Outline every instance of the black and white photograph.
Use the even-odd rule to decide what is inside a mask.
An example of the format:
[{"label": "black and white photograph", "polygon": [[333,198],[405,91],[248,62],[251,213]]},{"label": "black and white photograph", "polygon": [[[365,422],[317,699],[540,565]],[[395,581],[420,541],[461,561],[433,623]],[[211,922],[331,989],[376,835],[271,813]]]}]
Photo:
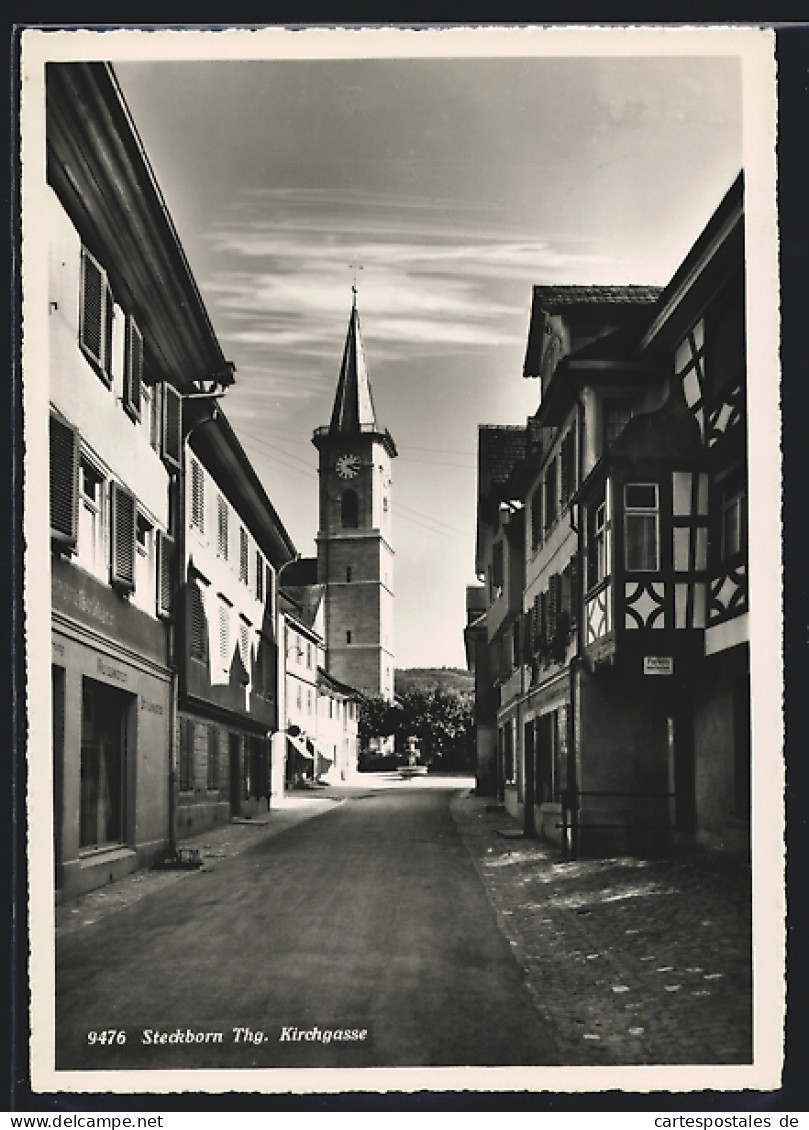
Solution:
[{"label": "black and white photograph", "polygon": [[87,1093],[440,1091],[769,1090],[780,1083],[785,1003],[780,460],[774,36],[765,27],[635,28],[30,29],[23,33],[21,102],[25,581],[27,713],[27,826],[31,1080],[34,1091]]}]

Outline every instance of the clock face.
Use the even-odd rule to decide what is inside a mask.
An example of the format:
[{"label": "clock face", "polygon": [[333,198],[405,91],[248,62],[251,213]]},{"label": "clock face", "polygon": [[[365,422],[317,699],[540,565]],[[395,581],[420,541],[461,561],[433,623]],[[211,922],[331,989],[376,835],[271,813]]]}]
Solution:
[{"label": "clock face", "polygon": [[360,459],[358,455],[354,454],[343,454],[336,460],[336,470],[338,475],[345,479],[354,478],[358,473],[360,469]]}]

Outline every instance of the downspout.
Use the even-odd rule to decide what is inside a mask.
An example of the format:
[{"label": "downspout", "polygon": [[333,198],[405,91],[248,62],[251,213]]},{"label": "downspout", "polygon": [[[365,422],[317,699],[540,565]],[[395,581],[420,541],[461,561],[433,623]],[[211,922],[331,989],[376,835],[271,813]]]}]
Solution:
[{"label": "downspout", "polygon": [[[574,508],[572,504],[569,513],[570,527],[577,536],[578,567],[576,571],[576,592],[571,594],[576,610],[575,652],[569,664],[570,690],[570,718],[568,724],[567,786],[566,791],[567,816],[563,820],[564,825],[569,823],[570,839],[570,858],[577,859],[579,851],[579,805],[577,771],[577,739],[578,729],[576,723],[579,698],[577,678],[582,666],[584,627],[583,593],[584,589],[584,540],[580,512],[578,516],[578,525],[574,520]],[[566,381],[576,403],[577,457],[577,491],[581,486],[584,476],[585,410],[583,401],[571,381]],[[568,856],[567,826],[563,830],[563,855]],[[569,370],[564,368],[565,379],[569,377]]]}]

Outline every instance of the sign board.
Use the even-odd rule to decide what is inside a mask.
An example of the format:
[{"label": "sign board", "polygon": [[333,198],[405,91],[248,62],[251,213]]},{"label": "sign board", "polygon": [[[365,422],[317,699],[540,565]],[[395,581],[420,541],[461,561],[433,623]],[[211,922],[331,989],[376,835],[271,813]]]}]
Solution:
[{"label": "sign board", "polygon": [[643,671],[644,675],[673,675],[674,671],[674,661],[673,657],[659,656],[645,656],[643,659]]}]

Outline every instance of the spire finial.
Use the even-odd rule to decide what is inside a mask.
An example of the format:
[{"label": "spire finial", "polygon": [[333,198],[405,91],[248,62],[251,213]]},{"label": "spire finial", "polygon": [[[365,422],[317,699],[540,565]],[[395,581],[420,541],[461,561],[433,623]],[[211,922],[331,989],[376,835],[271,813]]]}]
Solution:
[{"label": "spire finial", "polygon": [[349,266],[352,271],[352,285],[353,305],[356,309],[358,291],[357,282],[357,271],[361,271],[363,269],[363,265],[351,263]]}]

